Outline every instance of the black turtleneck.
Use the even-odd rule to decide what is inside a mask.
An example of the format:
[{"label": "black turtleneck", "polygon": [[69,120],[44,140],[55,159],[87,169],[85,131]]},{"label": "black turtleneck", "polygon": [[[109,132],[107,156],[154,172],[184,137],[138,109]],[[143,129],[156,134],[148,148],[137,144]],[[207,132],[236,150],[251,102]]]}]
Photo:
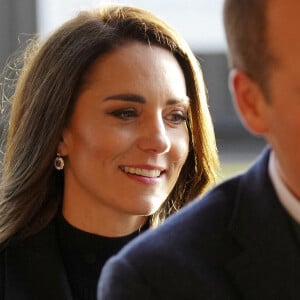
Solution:
[{"label": "black turtleneck", "polygon": [[105,237],[83,231],[74,227],[66,221],[62,215],[58,217],[57,227],[58,231],[59,242],[61,249],[62,257],[73,296],[74,300],[96,300],[96,295],[97,283],[103,266],[108,259],[115,254],[126,244],[138,235],[139,231],[133,233],[129,235],[121,237]]}]

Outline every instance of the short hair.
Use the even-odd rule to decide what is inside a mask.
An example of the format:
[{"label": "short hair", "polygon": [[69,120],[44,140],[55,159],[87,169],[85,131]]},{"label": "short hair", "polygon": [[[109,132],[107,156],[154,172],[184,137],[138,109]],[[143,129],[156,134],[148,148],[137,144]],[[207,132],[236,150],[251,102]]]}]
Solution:
[{"label": "short hair", "polygon": [[267,18],[266,13],[268,4],[268,0],[224,0],[224,8],[223,12],[224,16],[224,23],[229,52],[229,64],[231,68],[236,68],[244,70],[252,80],[256,81],[261,87],[263,91],[267,93],[268,87],[268,76],[272,59],[272,55],[268,44],[267,31]]},{"label": "short hair", "polygon": [[214,182],[218,165],[218,160],[214,132],[207,105],[206,92],[200,67],[197,60],[184,40],[169,26],[150,12],[129,6],[114,5],[83,12],[61,26],[41,44],[37,44],[36,49],[30,47],[25,56],[25,64],[21,72],[12,101],[12,108],[4,160],[0,196],[0,243],[11,237],[23,238],[31,235],[45,227],[53,218],[61,206],[64,183],[63,172],[58,172],[52,167],[62,133],[71,116],[83,75],[94,60],[131,41],[136,41],[165,48],[172,53],[179,63],[184,73],[188,95],[191,100],[191,107],[188,114],[188,127],[190,138],[189,154],[172,192],[156,213],[150,219],[152,225],[158,224],[165,218],[199,195],[209,184]]}]

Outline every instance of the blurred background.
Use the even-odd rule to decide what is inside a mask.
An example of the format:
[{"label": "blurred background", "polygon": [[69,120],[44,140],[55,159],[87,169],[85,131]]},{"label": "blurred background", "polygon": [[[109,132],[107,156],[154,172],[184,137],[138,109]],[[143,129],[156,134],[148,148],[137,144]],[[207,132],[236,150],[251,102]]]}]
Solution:
[{"label": "blurred background", "polygon": [[227,51],[222,21],[222,6],[223,0],[128,0],[121,1],[81,0],[0,0],[0,68],[3,69],[9,57],[23,45],[35,34],[45,37],[63,22],[77,14],[78,10],[97,6],[103,3],[125,3],[135,5],[153,12],[162,18],[179,31],[189,44],[201,63],[208,92],[210,109],[214,123],[222,167],[220,181],[246,169],[265,145],[262,139],[251,135],[246,131],[238,118],[232,103],[228,85],[228,69],[226,57]]}]

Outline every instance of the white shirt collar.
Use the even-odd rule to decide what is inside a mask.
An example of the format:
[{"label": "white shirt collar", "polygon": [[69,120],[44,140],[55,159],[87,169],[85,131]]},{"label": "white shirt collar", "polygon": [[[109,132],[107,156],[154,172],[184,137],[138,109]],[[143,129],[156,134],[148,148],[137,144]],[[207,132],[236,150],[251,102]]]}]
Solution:
[{"label": "white shirt collar", "polygon": [[300,223],[300,201],[292,194],[283,181],[279,173],[277,165],[277,161],[274,152],[272,151],[270,155],[268,169],[271,180],[279,200],[290,216],[298,223]]}]

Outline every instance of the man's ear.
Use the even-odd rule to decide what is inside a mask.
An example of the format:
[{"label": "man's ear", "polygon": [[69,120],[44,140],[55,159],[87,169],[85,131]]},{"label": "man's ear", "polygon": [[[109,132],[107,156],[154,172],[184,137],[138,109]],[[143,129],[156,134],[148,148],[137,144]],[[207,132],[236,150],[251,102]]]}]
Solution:
[{"label": "man's ear", "polygon": [[230,70],[229,80],[229,84],[235,106],[239,114],[241,120],[247,129],[254,134],[260,135],[264,135],[268,130],[267,115],[267,110],[269,106],[265,97],[261,89],[258,84],[251,79],[244,71],[236,69]]}]

